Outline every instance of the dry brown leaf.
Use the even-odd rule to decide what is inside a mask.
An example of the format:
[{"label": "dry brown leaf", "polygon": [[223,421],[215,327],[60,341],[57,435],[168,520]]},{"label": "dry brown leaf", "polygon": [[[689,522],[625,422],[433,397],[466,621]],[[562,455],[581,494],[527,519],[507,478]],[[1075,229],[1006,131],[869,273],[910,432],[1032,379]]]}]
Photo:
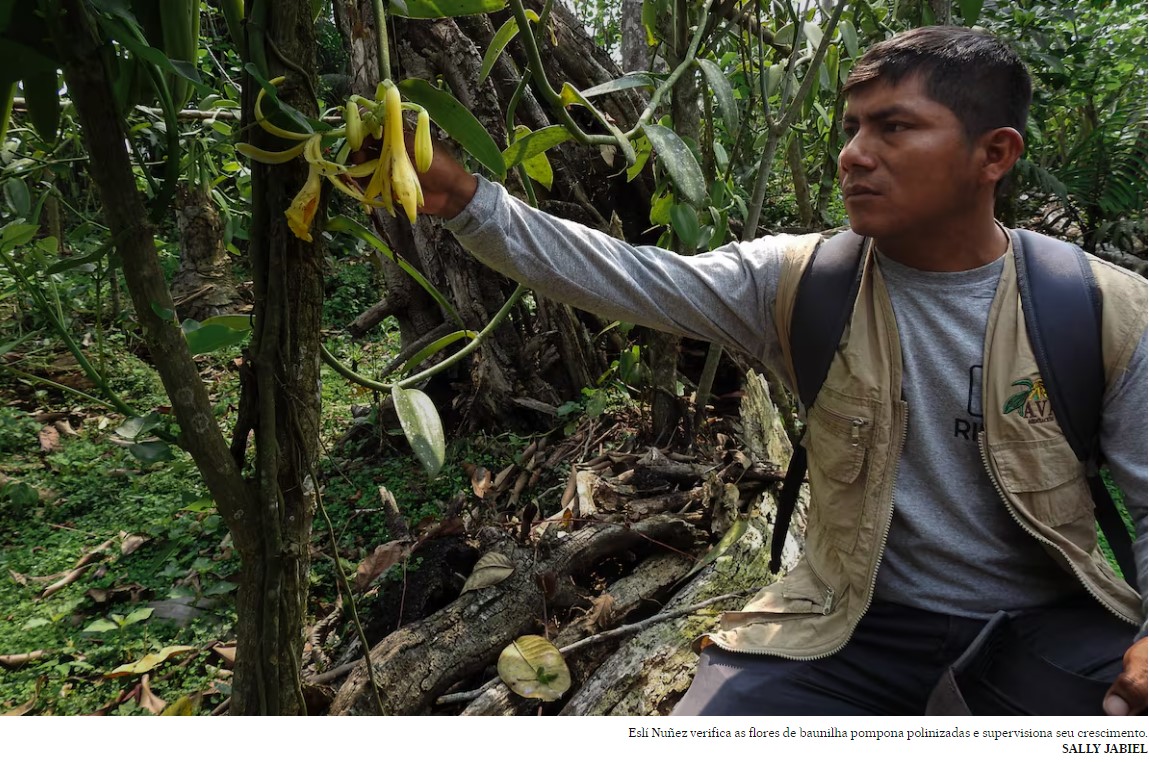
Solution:
[{"label": "dry brown leaf", "polygon": [[471,476],[471,482],[474,493],[478,498],[483,499],[493,483],[493,478],[490,470],[481,466],[477,466]]},{"label": "dry brown leaf", "polygon": [[120,552],[122,556],[127,556],[134,552],[140,547],[147,542],[150,538],[143,535],[133,534],[129,534],[121,532],[121,541]]},{"label": "dry brown leaf", "polygon": [[0,655],[0,667],[12,670],[20,668],[33,661],[39,660],[48,654],[48,651],[42,650],[35,651],[19,654]]},{"label": "dry brown leaf", "polygon": [[376,579],[397,563],[405,558],[408,552],[409,542],[396,540],[378,546],[358,565],[353,586],[356,591],[361,593],[367,590]]},{"label": "dry brown leaf", "polygon": [[39,432],[38,437],[41,453],[51,453],[59,448],[59,442],[60,434],[54,426],[45,426]]},{"label": "dry brown leaf", "polygon": [[460,594],[464,594],[469,591],[481,589],[493,586],[507,578],[514,572],[515,568],[507,556],[500,553],[492,552],[484,555],[477,561]]},{"label": "dry brown leaf", "polygon": [[46,588],[36,597],[41,600],[53,595],[60,590],[82,577],[93,566],[89,565],[74,569],[65,574],[63,578]]},{"label": "dry brown leaf", "polygon": [[27,587],[28,582],[28,578],[24,575],[17,572],[9,568],[9,573],[12,578],[18,585]]},{"label": "dry brown leaf", "polygon": [[66,436],[79,436],[78,432],[75,430],[67,419],[62,419],[55,422],[54,427],[58,432],[60,434]]},{"label": "dry brown leaf", "polygon": [[228,668],[234,667],[236,652],[236,646],[234,642],[229,644],[217,644],[211,647],[211,650],[222,658]]},{"label": "dry brown leaf", "polygon": [[149,676],[145,674],[142,679],[139,692],[137,696],[137,702],[139,706],[154,714],[160,714],[167,705],[167,702],[160,698],[151,691],[149,684]]},{"label": "dry brown leaf", "polygon": [[34,689],[32,698],[27,702],[11,709],[5,712],[0,716],[23,716],[32,710],[35,706],[43,687],[47,681],[47,675],[41,675],[37,680]]}]

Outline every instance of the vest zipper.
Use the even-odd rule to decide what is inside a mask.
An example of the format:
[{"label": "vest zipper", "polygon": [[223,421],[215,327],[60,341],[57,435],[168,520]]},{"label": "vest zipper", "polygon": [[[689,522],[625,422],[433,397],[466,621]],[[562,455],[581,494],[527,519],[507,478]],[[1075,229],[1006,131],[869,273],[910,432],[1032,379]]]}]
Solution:
[{"label": "vest zipper", "polygon": [[[865,606],[857,621],[849,629],[841,644],[827,652],[808,656],[791,656],[776,650],[757,648],[728,648],[724,645],[715,645],[734,652],[761,655],[774,655],[795,661],[811,661],[831,656],[842,650],[848,643],[857,625],[868,611],[872,602],[878,568],[886,546],[892,523],[894,498],[896,492],[897,468],[895,468],[890,487],[889,510],[878,548],[877,562],[874,564],[867,590]],[[907,416],[904,401],[898,401],[900,429],[897,448],[893,454],[894,462],[899,462],[908,433]],[[823,607],[822,616],[828,615],[833,605],[835,594],[834,590],[826,585],[826,600]],[[807,559],[812,573],[825,585],[824,579]]]},{"label": "vest zipper", "polygon": [[1120,619],[1136,626],[1140,623],[1124,615],[1101,597],[1091,586],[1063,550],[1054,543],[1030,528],[1020,517],[1007,497],[1005,491],[1001,488],[991,467],[987,451],[986,434],[983,430],[978,436],[979,450],[983,464],[997,493],[1013,519],[1026,533],[1040,542],[1057,550],[1065,560],[1067,565],[1081,584],[1102,606]]}]

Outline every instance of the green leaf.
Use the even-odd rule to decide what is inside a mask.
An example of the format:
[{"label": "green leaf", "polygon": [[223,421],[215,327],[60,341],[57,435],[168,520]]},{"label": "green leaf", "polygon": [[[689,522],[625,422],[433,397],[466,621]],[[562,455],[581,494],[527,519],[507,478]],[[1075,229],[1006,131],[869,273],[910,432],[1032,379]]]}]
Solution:
[{"label": "green leaf", "polygon": [[804,35],[810,46],[815,49],[818,48],[821,43],[823,36],[822,30],[818,24],[809,21],[804,23]]},{"label": "green leaf", "polygon": [[630,73],[623,76],[595,86],[582,91],[583,96],[587,98],[624,90],[638,88],[644,88],[652,90],[656,89],[657,83],[653,75],[645,72]]},{"label": "green leaf", "polygon": [[674,205],[669,212],[672,226],[681,241],[692,250],[697,248],[699,236],[699,226],[696,209],[688,204],[680,203]]},{"label": "green leaf", "polygon": [[673,195],[668,192],[652,200],[650,211],[650,220],[652,225],[666,225],[670,224],[670,211],[674,203]]},{"label": "green leaf", "polygon": [[454,306],[416,269],[401,257],[397,256],[380,238],[359,223],[343,215],[337,215],[328,219],[325,228],[328,232],[344,232],[352,235],[376,249],[382,255],[394,262],[426,291],[458,325],[463,326],[463,321]]},{"label": "green leaf", "polygon": [[515,140],[502,154],[506,167],[509,169],[538,155],[553,147],[571,139],[571,134],[564,126],[553,125],[534,132],[528,130],[524,133],[520,133],[519,128],[516,129]]},{"label": "green leaf", "polygon": [[119,626],[115,623],[107,619],[99,619],[86,626],[83,630],[83,632],[94,633],[100,633],[112,631],[119,629]]},{"label": "green leaf", "polygon": [[785,72],[785,66],[782,64],[772,64],[767,73],[767,92],[768,96],[774,95],[777,91],[780,83]]},{"label": "green leaf", "polygon": [[400,17],[424,19],[434,19],[495,12],[505,7],[507,0],[405,0],[405,8],[400,7],[398,3],[392,3],[391,12]]},{"label": "green leaf", "polygon": [[693,153],[681,138],[672,130],[662,125],[645,125],[644,130],[658,156],[660,161],[683,198],[695,207],[699,207],[704,204],[706,193],[704,176]]},{"label": "green leaf", "polygon": [[[516,19],[512,17],[505,22],[495,34],[485,54],[481,65],[479,77],[479,84],[483,83],[489,75],[496,61],[506,47],[519,32]],[[532,10],[526,10],[527,19],[538,22],[538,15]]]},{"label": "green leaf", "polygon": [[160,441],[137,442],[129,446],[128,450],[133,456],[143,463],[149,465],[156,463],[169,461],[173,459],[174,455],[171,448],[167,443]]},{"label": "green leaf", "polygon": [[122,624],[125,626],[146,620],[152,615],[154,609],[145,607],[136,609],[125,616]]},{"label": "green leaf", "polygon": [[24,630],[29,630],[52,624],[51,621],[45,618],[39,617],[34,617],[27,620],[21,629]]},{"label": "green leaf", "polygon": [[194,355],[208,353],[224,347],[238,344],[245,340],[250,333],[250,326],[238,331],[224,322],[202,323],[189,319],[184,321],[181,326],[190,351]]},{"label": "green leaf", "polygon": [[124,438],[133,440],[145,435],[159,427],[162,423],[157,413],[153,411],[142,417],[138,416],[124,420],[126,421],[114,430],[117,435]]},{"label": "green leaf", "polygon": [[479,162],[501,178],[506,174],[506,167],[501,153],[494,141],[475,117],[452,95],[420,79],[408,79],[399,83],[398,88],[407,99],[424,107],[433,121],[446,132]]},{"label": "green leaf", "polygon": [[429,344],[414,355],[404,364],[400,371],[400,375],[404,375],[420,365],[423,361],[437,353],[453,343],[462,340],[473,340],[477,335],[476,331],[462,330],[453,332]]},{"label": "green leaf", "polygon": [[984,0],[958,0],[958,4],[962,14],[963,20],[966,26],[973,26],[976,22],[984,4]]},{"label": "green leaf", "polygon": [[201,322],[203,326],[218,325],[226,326],[236,331],[250,331],[252,328],[252,319],[250,315],[238,314],[231,315],[218,315],[210,317]]},{"label": "green leaf", "polygon": [[414,389],[404,389],[397,385],[392,388],[392,399],[405,435],[417,457],[429,475],[433,477],[440,471],[445,461],[445,438],[441,420],[431,398],[422,391]]},{"label": "green leaf", "polygon": [[839,31],[848,54],[851,59],[856,58],[858,54],[859,45],[857,32],[852,22],[848,19],[842,19],[838,26]]},{"label": "green leaf", "polygon": [[[523,160],[522,165],[528,177],[543,185],[547,190],[551,189],[553,182],[553,170],[549,161],[544,152],[539,152]],[[515,136],[516,144],[519,139],[531,134],[530,128],[520,125],[515,128]]]},{"label": "green leaf", "polygon": [[15,211],[17,216],[26,219],[30,217],[32,210],[31,196],[26,181],[21,177],[11,177],[4,185],[4,196]]},{"label": "green leaf", "polygon": [[174,318],[175,314],[173,309],[164,307],[153,301],[151,304],[152,311],[159,317],[164,320],[170,320]]},{"label": "green leaf", "polygon": [[0,251],[5,253],[30,242],[38,231],[38,225],[18,223],[9,223],[0,229]]},{"label": "green leaf", "polygon": [[696,59],[696,62],[702,70],[707,79],[711,89],[714,94],[728,131],[733,134],[737,131],[739,119],[739,113],[736,105],[732,88],[729,81],[721,69],[714,61],[707,59]]}]

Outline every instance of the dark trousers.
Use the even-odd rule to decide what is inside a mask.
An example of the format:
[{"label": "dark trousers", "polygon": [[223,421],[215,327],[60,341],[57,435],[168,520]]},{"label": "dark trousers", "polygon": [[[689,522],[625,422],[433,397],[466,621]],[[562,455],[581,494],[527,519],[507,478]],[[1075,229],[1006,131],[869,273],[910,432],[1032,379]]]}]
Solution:
[{"label": "dark trousers", "polygon": [[[712,645],[703,651],[693,683],[672,714],[676,715],[922,715],[934,687],[986,626],[987,620],[932,613],[896,604],[874,601],[845,648],[830,657],[807,661],[729,652]],[[1135,637],[1136,627],[1114,617],[1089,596],[1083,596],[1056,606],[1013,613],[1009,620],[1014,631],[1033,653],[1065,671],[1108,684],[1121,673],[1123,656]],[[1095,712],[1102,714],[1099,697]]]}]

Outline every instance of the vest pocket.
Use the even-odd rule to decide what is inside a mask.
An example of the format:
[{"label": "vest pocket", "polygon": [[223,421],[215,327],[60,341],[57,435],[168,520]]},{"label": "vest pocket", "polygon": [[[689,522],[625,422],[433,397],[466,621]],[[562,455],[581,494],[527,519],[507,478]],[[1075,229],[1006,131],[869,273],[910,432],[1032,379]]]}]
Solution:
[{"label": "vest pocket", "polygon": [[1058,527],[1075,521],[1086,520],[1089,530],[1093,530],[1093,501],[1083,474],[1083,467],[1064,440],[1048,440],[1039,442],[1018,442],[1001,444],[990,448],[1002,486],[1007,492],[1017,494],[1023,504],[1038,522],[1049,527]]},{"label": "vest pocket", "polygon": [[869,410],[848,412],[842,409],[834,409],[815,403],[808,417],[809,476],[811,495],[811,521],[819,523],[834,546],[846,552],[853,552],[857,542],[867,479],[861,478],[873,432],[872,418]]}]

